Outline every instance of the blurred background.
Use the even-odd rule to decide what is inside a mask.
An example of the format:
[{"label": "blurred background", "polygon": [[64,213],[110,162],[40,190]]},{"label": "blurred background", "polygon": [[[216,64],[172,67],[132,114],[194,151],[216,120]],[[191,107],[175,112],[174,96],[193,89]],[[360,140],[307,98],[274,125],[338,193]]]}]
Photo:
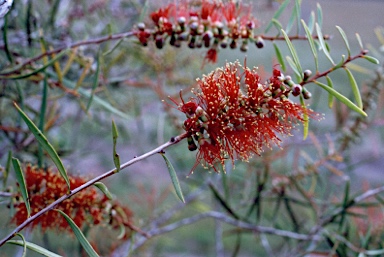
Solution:
[{"label": "blurred background", "polygon": [[[211,187],[221,192],[236,211],[247,212],[258,191],[263,190],[263,205],[254,208],[255,224],[305,233],[319,221],[311,216],[308,202],[316,202],[319,214],[333,209],[343,198],[347,181],[351,186],[350,196],[383,185],[384,145],[384,94],[382,82],[374,83],[382,72],[381,67],[359,59],[350,67],[362,92],[370,92],[365,100],[369,102],[368,119],[359,122],[357,132],[352,129],[360,117],[336,101],[332,109],[327,108],[328,94],[315,85],[307,85],[313,96],[308,103],[313,110],[324,115],[324,120],[310,122],[310,136],[303,141],[302,127],[298,127],[293,136],[283,138],[282,148],[268,149],[262,157],[255,156],[249,163],[236,162],[234,167],[228,162],[226,174],[217,174],[200,166],[189,176],[190,171],[196,160],[195,152],[189,152],[185,141],[167,149],[166,153],[178,175],[185,196],[199,192],[185,207],[180,208],[164,161],[160,155],[150,157],[103,181],[117,198],[134,212],[134,224],[145,231],[157,218],[171,210],[177,210],[165,224],[210,210],[225,211]],[[276,61],[273,45],[268,41],[262,49],[251,46],[246,54],[238,50],[220,49],[217,63],[202,65],[206,50],[190,49],[185,45],[178,49],[168,46],[160,50],[151,42],[147,48],[139,45],[134,37],[122,40],[82,46],[77,49],[75,60],[66,72],[64,88],[54,82],[50,86],[46,120],[51,122],[46,134],[61,157],[69,173],[92,178],[113,168],[111,120],[116,122],[119,132],[117,148],[121,161],[125,162],[156,147],[182,132],[183,114],[163,103],[162,99],[171,104],[167,96],[177,99],[179,90],[183,90],[184,99],[189,98],[196,79],[229,62],[246,60],[248,67],[257,66],[263,78],[268,78]],[[149,14],[160,6],[167,5],[167,1],[106,0],[90,1],[24,0],[15,2],[7,18],[8,45],[18,64],[41,53],[39,40],[43,39],[53,49],[83,40],[129,31],[140,21],[150,25]],[[204,219],[192,225],[181,226],[171,232],[149,239],[139,248],[140,237],[135,241],[116,239],[119,232],[96,228],[91,229],[87,237],[106,256],[129,256],[129,246],[135,249],[130,256],[296,256],[300,249],[298,241],[246,232],[240,233],[235,228],[210,219]],[[338,1],[324,0],[319,2],[323,11],[323,33],[332,36],[329,45],[331,54],[337,62],[347,52],[344,43],[334,25],[342,27],[349,39],[352,55],[359,53],[360,49],[354,33],[359,33],[366,48],[377,58],[382,57],[383,33],[384,1]],[[42,98],[41,90],[42,80],[38,77],[25,80],[0,80],[0,165],[5,166],[9,149],[24,163],[36,163],[37,145],[32,136],[25,133],[25,128],[12,105],[12,101],[22,101],[32,118],[37,122]],[[26,239],[65,256],[81,256],[78,244],[73,236],[54,231],[43,233],[24,229]],[[382,205],[375,209],[359,219],[351,216],[342,230],[348,230],[354,243],[359,244],[359,237],[367,233],[368,228],[384,228]],[[282,1],[259,0],[252,2],[254,15],[260,21],[260,29],[254,32],[261,34]],[[94,99],[89,111],[85,111],[88,99],[71,91],[70,85],[90,93],[96,68],[97,51],[102,53],[99,85],[94,93],[100,101]],[[304,69],[314,70],[313,58],[307,41],[293,41]],[[3,199],[0,208],[0,238],[14,229],[7,199]],[[352,99],[353,95],[345,71],[335,71],[331,76],[335,89]],[[282,187],[298,202],[290,202],[295,218],[291,217],[288,205],[280,212],[277,206]],[[302,0],[301,17],[307,21],[312,11],[316,11],[318,1]],[[21,256],[21,250],[7,245],[0,248],[0,256]],[[291,15],[295,3],[290,3],[279,19],[284,28]],[[9,68],[4,49],[3,36],[0,65],[1,71]],[[328,69],[332,66],[325,57],[320,56],[320,72]],[[308,194],[306,199],[292,183],[296,178]],[[316,247],[316,252],[329,253],[332,247],[325,243]],[[276,42],[285,57],[289,53],[284,41]],[[16,189],[14,177],[11,173],[7,186]],[[264,189],[257,188],[263,176],[268,176]],[[23,128],[23,132],[6,131],[11,127]],[[377,240],[383,239],[384,233],[379,229]],[[375,241],[371,246],[377,248],[381,245]],[[29,250],[28,256],[40,256]],[[288,69],[286,76],[294,73]],[[5,20],[0,19],[3,28]]]}]

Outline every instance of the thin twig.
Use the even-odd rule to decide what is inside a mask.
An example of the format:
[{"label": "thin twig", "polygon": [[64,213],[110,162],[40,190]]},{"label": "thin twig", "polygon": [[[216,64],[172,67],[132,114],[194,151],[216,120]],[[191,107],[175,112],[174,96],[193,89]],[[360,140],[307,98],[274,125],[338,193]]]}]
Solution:
[{"label": "thin twig", "polygon": [[[21,224],[16,228],[8,235],[0,241],[0,247],[8,240],[14,237],[16,233],[20,232],[24,228],[39,217],[45,213],[55,208],[59,204],[86,188],[101,180],[113,175],[116,174],[116,168],[115,168],[89,181],[73,190],[68,194],[64,195],[37,213],[30,217]],[[136,157],[125,163],[120,166],[120,170],[121,170],[135,163],[147,158],[160,152],[172,145],[176,144],[182,140],[187,137],[187,132],[175,137],[172,137],[171,140],[144,154],[140,156]]]},{"label": "thin twig", "polygon": [[213,211],[202,213],[194,216],[183,219],[160,228],[154,228],[146,232],[150,237],[145,237],[141,236],[135,240],[135,243],[131,249],[134,251],[141,246],[148,240],[152,237],[159,235],[164,234],[184,226],[192,224],[206,218],[212,218],[234,226],[238,228],[251,231],[257,233],[273,235],[294,239],[298,240],[313,241],[318,241],[323,239],[322,236],[301,234],[289,231],[277,229],[270,227],[261,226],[255,225],[241,221],[235,219],[229,216],[219,212]]}]

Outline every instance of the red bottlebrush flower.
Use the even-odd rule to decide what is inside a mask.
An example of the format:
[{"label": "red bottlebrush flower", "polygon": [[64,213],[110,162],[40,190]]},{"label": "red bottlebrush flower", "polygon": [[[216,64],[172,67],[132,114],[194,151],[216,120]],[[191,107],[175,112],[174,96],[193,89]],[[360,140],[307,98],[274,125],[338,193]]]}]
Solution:
[{"label": "red bottlebrush flower", "polygon": [[[235,159],[247,160],[254,154],[260,155],[266,147],[270,148],[274,145],[280,145],[280,135],[288,135],[297,123],[304,122],[305,114],[313,118],[317,115],[312,111],[288,99],[292,89],[282,82],[281,73],[278,69],[274,69],[272,78],[262,84],[256,68],[252,69],[243,66],[238,62],[226,64],[225,68],[219,68],[198,80],[198,89],[193,92],[195,96],[188,102],[180,104],[178,109],[187,114],[187,119],[184,123],[184,128],[189,134],[189,145],[193,145],[192,137],[198,146],[197,160],[193,170],[200,161],[204,166],[212,167],[216,171],[215,164],[219,163],[224,164],[225,159],[231,159],[233,163]],[[191,105],[194,108],[186,108]]]},{"label": "red bottlebrush flower", "polygon": [[[118,223],[124,225],[123,223],[119,223],[122,218],[118,215],[114,214],[117,208],[124,210],[125,216],[124,223],[128,223],[132,218],[132,213],[125,207],[120,206],[117,202],[111,202],[108,198],[93,187],[90,187],[79,192],[70,198],[59,204],[56,208],[61,210],[71,217],[77,225],[81,228],[86,224],[91,225],[96,225],[102,223],[107,224],[111,224],[114,229]],[[64,180],[61,175],[49,169],[42,169],[28,164],[25,169],[25,175],[26,185],[29,197],[31,209],[31,215],[35,214],[48,205],[67,193],[68,188]],[[71,231],[69,225],[59,212],[51,211],[43,214],[31,224],[34,227],[40,224],[43,231],[50,228],[63,229],[67,231]],[[14,205],[16,211],[12,221],[18,225],[24,222],[27,218],[27,211],[24,203],[19,202]],[[71,176],[69,177],[72,190],[84,184],[86,180],[80,177]]]},{"label": "red bottlebrush flower", "polygon": [[241,51],[247,51],[246,45],[249,39],[254,40],[253,29],[257,27],[257,20],[251,16],[251,9],[241,4],[231,1],[224,3],[219,1],[209,0],[204,0],[196,2],[183,0],[173,4],[170,4],[151,13],[150,17],[156,28],[141,31],[150,33],[149,37],[145,32],[135,33],[142,45],[146,45],[149,38],[156,42],[156,45],[160,50],[166,42],[175,47],[180,47],[184,40],[190,48],[199,48],[203,46],[208,48],[212,47],[212,41],[215,49],[211,48],[205,57],[205,61],[216,62],[217,58],[217,47],[226,48],[229,41],[232,49],[237,47],[237,39],[241,38],[243,41]]}]

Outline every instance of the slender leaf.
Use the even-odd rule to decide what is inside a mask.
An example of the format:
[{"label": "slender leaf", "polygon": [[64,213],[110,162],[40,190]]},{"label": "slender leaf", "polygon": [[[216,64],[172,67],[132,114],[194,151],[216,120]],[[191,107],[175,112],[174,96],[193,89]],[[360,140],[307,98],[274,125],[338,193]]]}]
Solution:
[{"label": "slender leaf", "polygon": [[334,66],[335,64],[333,60],[332,57],[331,57],[325,42],[323,35],[321,31],[321,28],[317,22],[315,26],[316,27],[316,31],[318,36],[319,42],[324,53],[329,60]]},{"label": "slender leaf", "polygon": [[16,236],[17,234],[20,238],[21,237],[23,244],[23,252],[22,257],[25,257],[27,252],[27,246],[24,236],[20,233],[16,233]]},{"label": "slender leaf", "polygon": [[372,256],[376,255],[380,255],[384,254],[384,249],[379,249],[375,250],[368,250],[364,252],[366,255],[374,255]]},{"label": "slender leaf", "polygon": [[[45,118],[47,103],[48,85],[47,76],[44,76],[43,87],[42,97],[40,111],[39,123],[39,127],[40,131],[44,134]],[[43,165],[43,157],[44,159],[43,150],[41,144],[39,144],[38,153],[38,166],[41,168]]]},{"label": "slender leaf", "polygon": [[314,11],[312,11],[308,21],[308,28],[310,33],[308,34],[312,34],[314,29],[315,21],[315,15]]},{"label": "slender leaf", "polygon": [[[130,116],[117,109],[107,102],[100,98],[96,96],[93,96],[93,102],[96,103],[105,109],[125,119],[130,119]],[[65,78],[63,78],[63,84],[67,87],[71,89],[75,89],[76,85],[76,84],[69,80]],[[83,88],[80,88],[76,91],[79,93],[83,96],[88,99],[91,97],[91,93]],[[57,79],[57,77],[55,73],[48,71],[46,71],[48,75],[49,76],[55,79]]]},{"label": "slender leaf", "polygon": [[301,20],[301,22],[305,31],[307,37],[312,53],[314,57],[316,70],[317,71],[319,70],[318,61],[318,56],[316,47],[310,30],[309,29],[304,20]]},{"label": "slender leaf", "polygon": [[363,55],[365,56],[361,57],[367,60],[372,63],[376,64],[380,64],[379,60],[371,56]]},{"label": "slender leaf", "polygon": [[304,98],[302,94],[300,94],[300,102],[304,110],[303,115],[303,139],[305,140],[307,138],[309,130],[309,119],[307,111],[307,108],[305,103]]},{"label": "slender leaf", "polygon": [[7,183],[7,181],[10,171],[12,160],[12,151],[10,151],[8,152],[7,161],[4,172],[3,173],[3,188],[5,188]]},{"label": "slender leaf", "polygon": [[112,121],[112,128],[113,146],[113,158],[116,169],[116,172],[119,172],[120,170],[120,159],[119,155],[116,150],[116,147],[118,135],[118,131],[116,126],[113,120]]},{"label": "slender leaf", "polygon": [[272,22],[273,24],[279,32],[278,34],[280,34],[280,32],[283,28],[281,23],[277,20],[276,19],[272,19]]},{"label": "slender leaf", "polygon": [[40,254],[44,256],[51,257],[61,257],[63,256],[54,253],[40,246],[33,243],[27,242],[24,243],[22,240],[9,240],[5,243],[11,244],[23,246],[26,245],[27,248]]},{"label": "slender leaf", "polygon": [[355,33],[356,37],[357,40],[361,50],[363,50],[364,49],[362,41],[360,35],[357,33]]},{"label": "slender leaf", "polygon": [[317,4],[317,23],[319,26],[321,28],[323,24],[323,14],[321,6],[318,2]]},{"label": "slender leaf", "polygon": [[357,84],[355,79],[353,75],[349,69],[348,68],[344,68],[347,73],[351,86],[353,94],[354,94],[357,105],[361,110],[363,107],[362,99],[361,98],[360,91]]},{"label": "slender leaf", "polygon": [[283,29],[282,32],[288,47],[293,59],[293,61],[300,75],[298,76],[301,78],[303,77],[303,73],[301,65],[296,51],[294,47],[287,34]]},{"label": "slender leaf", "polygon": [[97,54],[97,65],[95,74],[93,82],[93,84],[90,97],[87,105],[86,109],[87,113],[91,105],[95,92],[96,89],[99,83],[100,64],[101,61],[101,57],[100,50],[101,52],[100,48]]},{"label": "slender leaf", "polygon": [[117,48],[124,40],[124,38],[123,38],[119,40],[118,41],[111,49],[106,52],[103,53],[103,56],[106,56],[110,54],[116,49],[117,49]]},{"label": "slender leaf", "polygon": [[297,67],[292,59],[293,58],[291,58],[288,56],[286,56],[286,59],[289,65],[297,76],[297,77],[301,78],[301,74],[300,73],[297,69]]},{"label": "slender leaf", "polygon": [[226,211],[232,216],[236,219],[238,219],[240,218],[231,207],[226,200],[222,197],[218,191],[214,186],[213,184],[209,183],[209,187],[213,193],[214,196]]},{"label": "slender leaf", "polygon": [[98,182],[94,183],[94,185],[95,186],[105,194],[106,197],[107,195],[108,199],[113,200],[113,196],[112,195],[106,186],[101,182]]},{"label": "slender leaf", "polygon": [[339,32],[342,37],[347,49],[348,54],[348,58],[351,55],[350,50],[350,48],[348,40],[346,35],[344,31],[341,27],[337,26],[335,27],[337,28]]},{"label": "slender leaf", "polygon": [[300,15],[301,10],[300,6],[301,4],[301,0],[295,0],[295,4],[294,8],[292,12],[292,14],[289,20],[285,31],[287,32],[285,33],[289,33],[293,26],[294,21],[297,21],[297,34],[299,34],[300,24]]},{"label": "slender leaf", "polygon": [[[69,50],[68,49],[63,51],[53,58],[48,62],[41,67],[29,73],[25,74],[12,76],[8,76],[4,75],[0,76],[0,79],[10,79],[15,80],[27,78],[36,74],[40,72],[45,70],[48,67],[52,65],[59,59],[67,53],[68,53]],[[18,66],[13,69],[14,70],[18,70]]]},{"label": "slender leaf", "polygon": [[368,116],[367,115],[362,109],[357,106],[347,98],[338,92],[334,89],[318,81],[314,81],[314,83],[318,85],[324,89],[335,97],[341,102],[343,103],[352,110],[364,116]]},{"label": "slender leaf", "polygon": [[278,61],[281,66],[282,69],[285,73],[286,69],[286,66],[282,55],[279,48],[278,47],[274,42],[273,44],[276,56]]},{"label": "slender leaf", "polygon": [[344,65],[345,65],[345,55],[344,54],[340,57],[342,57],[338,64],[337,64],[333,67],[333,71],[334,70],[338,69]]},{"label": "slender leaf", "polygon": [[21,168],[19,160],[13,157],[12,156],[12,161],[13,167],[15,171],[17,182],[18,182],[20,191],[26,207],[27,211],[28,219],[30,216],[31,211],[28,193],[26,184],[23,172]]},{"label": "slender leaf", "polygon": [[89,256],[94,257],[99,257],[99,256],[88,241],[80,229],[75,223],[67,214],[62,211],[58,209],[55,209],[55,211],[59,212],[66,220],[74,233],[76,237],[82,246]]},{"label": "slender leaf", "polygon": [[172,165],[166,156],[163,153],[161,154],[165,161],[170,175],[171,179],[177,195],[182,202],[185,203],[184,197],[178,180],[177,175]]},{"label": "slender leaf", "polygon": [[13,63],[13,57],[10,51],[9,52],[9,47],[7,35],[8,29],[8,15],[5,15],[3,20],[4,20],[3,28],[3,32],[4,50],[5,52],[9,62],[12,63]]},{"label": "slender leaf", "polygon": [[22,118],[29,128],[29,129],[34,135],[37,140],[43,148],[48,154],[58,169],[59,172],[66,182],[68,187],[68,190],[70,190],[70,184],[68,176],[63,164],[58,155],[56,151],[44,135],[37,127],[32,121],[20,108],[15,102],[14,105],[18,111]]},{"label": "slender leaf", "polygon": [[[273,19],[277,20],[281,15],[284,10],[285,10],[288,5],[290,1],[291,0],[285,0],[280,6],[278,10],[276,12],[273,17]],[[273,25],[272,20],[271,21],[267,26],[264,32],[265,33],[266,33],[271,29],[272,25]]]},{"label": "slender leaf", "polygon": [[[329,108],[332,108],[333,107],[334,97],[333,95],[329,93],[328,96],[328,104]],[[333,83],[330,77],[328,76],[326,76],[327,81],[327,85],[331,88],[333,88]]]}]

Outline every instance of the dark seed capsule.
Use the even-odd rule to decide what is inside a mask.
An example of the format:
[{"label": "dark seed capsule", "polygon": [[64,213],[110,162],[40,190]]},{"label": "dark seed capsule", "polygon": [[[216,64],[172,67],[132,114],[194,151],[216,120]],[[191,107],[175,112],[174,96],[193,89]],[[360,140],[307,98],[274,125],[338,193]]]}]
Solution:
[{"label": "dark seed capsule", "polygon": [[156,38],[155,43],[157,48],[160,49],[162,49],[164,45],[164,38],[160,36],[159,36],[157,37]]},{"label": "dark seed capsule", "polygon": [[232,40],[230,44],[230,48],[232,49],[236,49],[237,47],[237,42],[234,40]]},{"label": "dark seed capsule", "polygon": [[256,41],[255,42],[256,47],[259,48],[259,49],[264,47],[264,41],[261,37],[257,37]]}]

